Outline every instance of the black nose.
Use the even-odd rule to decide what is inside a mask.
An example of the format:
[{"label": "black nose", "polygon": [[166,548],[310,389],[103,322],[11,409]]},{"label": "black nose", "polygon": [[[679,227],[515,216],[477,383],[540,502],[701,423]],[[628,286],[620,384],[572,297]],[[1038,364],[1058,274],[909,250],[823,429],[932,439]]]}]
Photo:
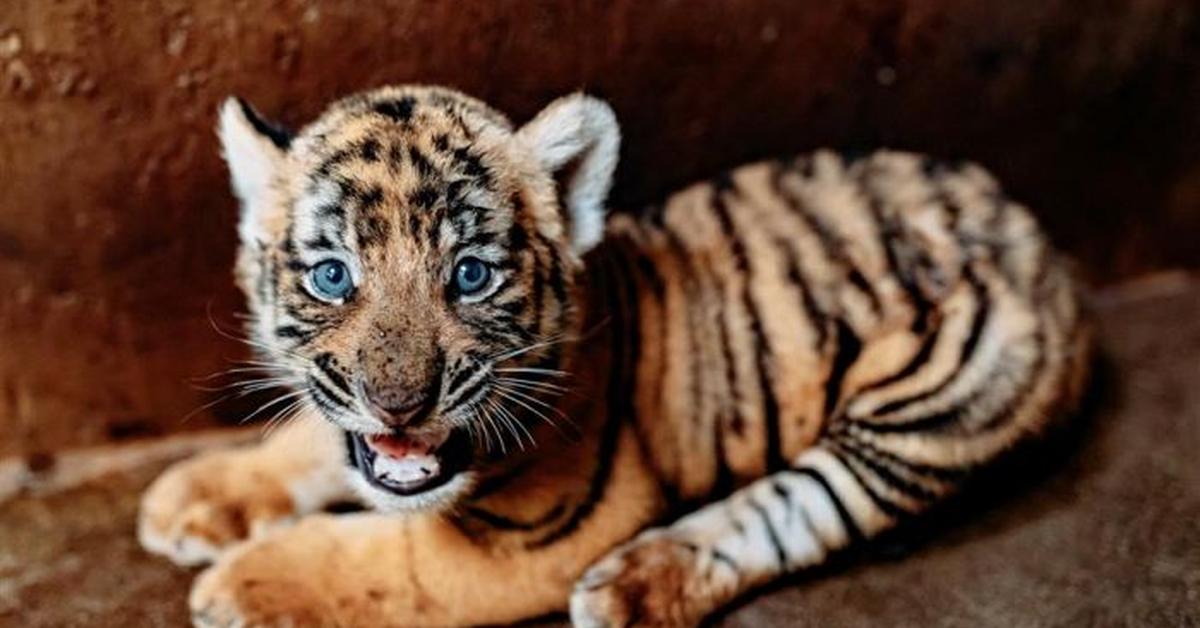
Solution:
[{"label": "black nose", "polygon": [[386,425],[393,428],[404,427],[418,424],[430,415],[436,402],[435,396],[425,391],[414,393],[386,387],[377,388],[368,386],[365,391],[368,403],[376,416]]}]

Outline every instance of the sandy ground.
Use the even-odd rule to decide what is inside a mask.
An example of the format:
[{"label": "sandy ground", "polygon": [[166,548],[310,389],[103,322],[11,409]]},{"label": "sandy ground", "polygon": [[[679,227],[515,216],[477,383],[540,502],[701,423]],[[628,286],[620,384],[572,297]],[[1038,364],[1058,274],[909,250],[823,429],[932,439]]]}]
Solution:
[{"label": "sandy ground", "polygon": [[[1186,626],[1200,624],[1200,416],[1200,280],[1170,274],[1108,290],[1094,297],[1105,351],[1090,410],[1074,428],[996,470],[968,497],[924,521],[816,572],[798,576],[746,601],[716,621],[721,626]],[[139,492],[166,462],[198,447],[238,436],[215,435],[146,443],[114,450],[0,462],[0,626],[176,626],[186,623],[184,600],[192,573],[142,553],[133,536],[133,524]]]}]

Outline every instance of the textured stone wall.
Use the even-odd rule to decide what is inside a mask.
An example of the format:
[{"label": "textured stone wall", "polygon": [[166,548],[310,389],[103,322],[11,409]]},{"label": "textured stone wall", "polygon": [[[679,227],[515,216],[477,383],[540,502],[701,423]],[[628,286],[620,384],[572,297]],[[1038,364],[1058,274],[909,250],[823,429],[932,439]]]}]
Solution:
[{"label": "textured stone wall", "polygon": [[283,122],[298,124],[314,116],[325,101],[350,91],[393,82],[445,83],[467,90],[522,120],[553,96],[582,87],[612,100],[624,124],[626,138],[615,203],[633,209],[682,183],[748,159],[825,145],[858,148],[884,144],[977,159],[1001,174],[1015,194],[1033,206],[1095,281],[1108,282],[1145,269],[1200,263],[1192,238],[1200,228],[1200,7],[1175,0],[1013,0],[998,3],[931,0],[529,2],[388,2],[6,0],[0,8],[0,454],[37,451],[201,426],[243,415],[245,403],[225,402],[183,418],[218,396],[193,382],[246,354],[213,328],[236,330],[237,297],[230,287],[234,213],[212,132],[214,107],[225,94],[238,93]]}]

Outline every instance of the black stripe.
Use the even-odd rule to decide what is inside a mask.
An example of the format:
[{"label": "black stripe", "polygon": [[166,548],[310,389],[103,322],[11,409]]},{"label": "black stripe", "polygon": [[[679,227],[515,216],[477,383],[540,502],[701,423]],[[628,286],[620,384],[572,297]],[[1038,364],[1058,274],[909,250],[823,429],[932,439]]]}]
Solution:
[{"label": "black stripe", "polygon": [[771,487],[774,492],[789,505],[791,504],[791,494],[790,489],[777,477],[773,476],[768,478]]},{"label": "black stripe", "polygon": [[726,459],[726,455],[724,439],[724,426],[726,422],[723,415],[717,417],[712,426],[714,449],[713,453],[715,468],[713,483],[709,491],[710,496],[724,497],[733,491],[736,486],[736,481]]},{"label": "black stripe", "polygon": [[407,122],[411,119],[415,105],[415,99],[409,95],[395,100],[387,100],[375,103],[372,108],[373,111],[396,122]]},{"label": "black stripe", "polygon": [[842,238],[810,211],[803,201],[790,193],[782,183],[782,177],[791,171],[781,167],[774,170],[774,180],[772,185],[794,215],[798,217],[805,224],[809,231],[815,234],[821,242],[823,251],[826,257],[834,261],[846,271],[848,280],[867,297],[874,311],[878,312],[881,306],[879,298],[870,283],[852,261],[846,253],[847,248]]},{"label": "black stripe", "polygon": [[532,299],[531,318],[531,331],[534,336],[540,336],[542,332],[545,313],[545,301],[546,293],[545,278],[543,274],[544,270],[539,252],[536,247],[530,247],[528,251],[532,263],[529,270],[531,282],[530,295]]},{"label": "black stripe", "polygon": [[[742,285],[742,303],[750,320],[750,327],[755,350],[757,376],[762,403],[765,439],[765,464],[768,472],[786,468],[786,463],[781,453],[779,407],[769,378],[771,357],[771,349],[762,327],[762,315],[752,296],[750,286],[753,280],[744,244],[739,237],[723,192],[717,190],[714,195],[714,208],[723,230],[728,237],[739,271],[744,277]],[[735,193],[737,188],[731,188],[727,193]]]},{"label": "black stripe", "polygon": [[463,404],[472,400],[481,389],[488,385],[489,378],[485,377],[480,377],[476,382],[458,394],[453,396],[453,400],[454,404],[447,409],[447,413],[455,410]]},{"label": "black stripe", "polygon": [[553,523],[565,510],[564,502],[559,502],[545,513],[531,521],[526,522],[517,520],[474,506],[467,506],[465,510],[467,515],[479,520],[492,528],[508,531],[534,531]]},{"label": "black stripe", "polygon": [[461,166],[465,175],[477,178],[481,182],[484,187],[491,187],[491,182],[492,176],[490,172],[479,157],[475,155],[466,147],[454,149],[452,156],[455,162]]},{"label": "black stripe", "polygon": [[477,368],[475,369],[469,367],[476,365],[462,366],[457,373],[451,378],[447,385],[447,398],[454,397],[457,389],[467,382],[471,377],[479,372]]},{"label": "black stripe", "polygon": [[[327,324],[331,322],[329,317],[318,315],[308,315],[300,310],[301,306],[294,305],[290,303],[281,303],[282,307],[285,313],[291,318],[304,323],[320,328],[324,328]],[[320,301],[309,294],[301,281],[297,281],[293,286],[297,294],[303,294],[305,299],[320,305],[317,307],[326,307],[325,303]]]},{"label": "black stripe", "polygon": [[[979,404],[989,390],[986,382],[991,378],[984,378],[984,386],[975,390],[964,400],[945,410],[899,422],[882,422],[856,421],[855,425],[868,431],[878,433],[907,433],[942,430],[959,424],[964,414],[973,407]],[[1020,395],[1010,399],[983,424],[975,432],[987,431],[995,429],[1007,423],[1021,406],[1020,401],[1024,400],[1036,385],[1038,373],[1041,369],[1044,362],[1043,336],[1039,332],[1034,339],[1038,352],[1033,364],[1024,371],[1026,375]],[[994,366],[990,372],[1005,370],[1002,366]]]},{"label": "black stripe", "polygon": [[937,494],[901,476],[888,464],[880,461],[868,455],[864,452],[848,443],[843,442],[841,450],[870,469],[879,479],[892,488],[919,502],[929,503],[938,498]]},{"label": "black stripe", "polygon": [[302,343],[307,342],[313,338],[316,332],[312,330],[303,330],[294,325],[283,325],[275,328],[274,333],[278,338],[285,339],[295,339]]},{"label": "black stripe", "polygon": [[967,267],[966,279],[970,282],[975,294],[976,305],[970,330],[961,350],[957,366],[952,374],[932,389],[884,404],[877,408],[874,414],[882,415],[897,411],[913,403],[929,399],[943,391],[953,382],[960,371],[970,362],[974,355],[990,312],[990,298],[986,288]]},{"label": "black stripe", "polygon": [[831,485],[821,472],[811,467],[798,467],[790,470],[790,472],[808,477],[818,483],[827,495],[837,512],[846,533],[852,545],[862,542],[865,538],[857,523]]},{"label": "black stripe", "polygon": [[815,301],[810,285],[802,272],[798,261],[790,245],[784,239],[778,238],[775,241],[776,246],[785,257],[787,281],[796,287],[800,296],[801,306],[809,325],[816,335],[814,346],[818,349],[823,347],[828,337],[828,318]]},{"label": "black stripe", "polygon": [[303,243],[306,248],[311,250],[328,251],[332,250],[336,247],[334,243],[325,233],[320,233],[315,238],[308,240]]},{"label": "black stripe", "polygon": [[289,148],[292,138],[291,134],[283,127],[269,122],[262,118],[254,108],[241,98],[237,98],[236,101],[245,118],[256,132],[265,137],[278,148],[285,151]]},{"label": "black stripe", "polygon": [[354,436],[351,432],[342,430],[343,432],[346,450],[346,464],[352,467],[356,467],[357,465],[356,445]]},{"label": "black stripe", "polygon": [[519,317],[524,314],[528,305],[526,299],[526,295],[519,295],[511,301],[503,302],[498,301],[491,304],[495,307],[506,313],[510,317]]},{"label": "black stripe", "polygon": [[973,396],[949,409],[942,411],[920,416],[906,421],[881,422],[863,421],[855,422],[858,426],[869,431],[882,434],[895,433],[933,432],[958,423],[964,413],[975,400],[975,396]]},{"label": "black stripe", "polygon": [[381,217],[375,213],[360,212],[356,217],[355,226],[357,244],[360,251],[371,247],[386,245],[389,235],[390,224]]},{"label": "black stripe", "polygon": [[718,326],[721,349],[727,385],[730,394],[729,407],[732,413],[724,414],[725,420],[720,422],[728,425],[739,436],[742,432],[744,421],[741,415],[740,407],[741,403],[741,392],[737,385],[737,375],[726,316],[725,301],[723,297],[723,290],[718,289],[717,305],[721,319]]},{"label": "black stripe", "polygon": [[471,499],[478,501],[498,491],[507,486],[510,482],[524,474],[530,467],[529,460],[525,460],[515,466],[496,475],[487,477],[481,480],[472,492]]},{"label": "black stripe", "polygon": [[511,334],[502,334],[493,330],[490,318],[485,317],[485,320],[476,320],[472,318],[463,318],[462,321],[470,327],[477,341],[494,345],[506,346],[515,344],[521,341],[517,338],[513,338]]},{"label": "black stripe", "polygon": [[610,307],[615,307],[611,321],[613,369],[609,377],[607,395],[607,416],[595,457],[596,466],[589,483],[588,490],[583,500],[577,504],[559,527],[527,545],[531,548],[544,547],[571,534],[590,516],[599,500],[603,498],[608,485],[621,426],[625,420],[637,421],[632,400],[636,391],[636,365],[640,350],[639,317],[636,291],[628,264],[621,251],[622,241],[611,240],[594,250],[603,250],[605,260],[609,262],[609,272],[600,275],[607,289]]},{"label": "black stripe", "polygon": [[932,305],[915,283],[910,272],[899,264],[895,248],[901,235],[894,223],[883,211],[883,199],[876,195],[872,186],[868,183],[869,165],[864,162],[857,180],[858,189],[867,197],[868,209],[876,226],[878,240],[884,250],[886,263],[888,268],[887,272],[895,278],[905,293],[908,301],[914,312],[912,330],[916,333],[922,333],[927,327],[929,312]]},{"label": "black stripe", "polygon": [[785,550],[765,508],[754,500],[748,497],[747,501],[751,507],[763,521],[770,542],[776,555],[777,564],[781,572],[787,569],[787,555]]},{"label": "black stripe", "polygon": [[835,457],[863,490],[878,509],[894,519],[902,519],[910,514],[901,507],[883,496],[877,493],[850,461],[845,458],[837,449],[831,447],[826,450]]},{"label": "black stripe", "polygon": [[935,327],[926,333],[918,350],[902,369],[890,375],[884,377],[862,388],[861,392],[876,390],[892,384],[913,375],[928,362],[941,332],[941,325]]},{"label": "black stripe", "polygon": [[335,361],[332,353],[322,353],[315,357],[313,361],[318,368],[341,392],[350,397],[355,397],[348,382],[336,369],[333,364]]},{"label": "black stripe", "polygon": [[958,484],[965,480],[974,469],[973,465],[945,467],[919,463],[904,459],[891,452],[876,446],[869,440],[856,433],[855,429],[863,426],[859,423],[846,424],[851,429],[838,436],[853,439],[853,446],[867,450],[874,456],[887,461],[894,466],[902,467],[918,475],[925,476],[939,482],[947,484]]},{"label": "black stripe", "polygon": [[428,210],[434,207],[434,206],[441,197],[441,193],[436,189],[429,185],[425,185],[418,188],[409,194],[408,199],[409,203],[424,210]]},{"label": "black stripe", "polygon": [[340,398],[317,378],[310,375],[308,379],[311,386],[318,395],[311,395],[315,400],[321,403],[331,404],[337,408],[341,408],[346,410],[350,409],[350,405]]},{"label": "black stripe", "polygon": [[835,322],[836,350],[825,385],[824,416],[829,419],[836,409],[841,396],[843,380],[847,372],[857,359],[862,350],[862,342],[854,333],[845,322],[839,319]]},{"label": "black stripe", "polygon": [[[696,310],[705,295],[699,286],[698,271],[693,265],[693,261],[681,239],[671,228],[662,221],[663,212],[661,209],[651,214],[658,219],[656,225],[664,236],[667,244],[667,250],[681,270],[685,298],[683,304],[688,322],[682,331],[686,336],[689,354],[689,395],[692,403],[685,404],[690,415],[687,423],[694,429],[699,429],[701,414],[700,402],[703,396],[704,353],[697,338],[701,328],[700,315]],[[673,439],[678,459],[683,460],[679,439]],[[670,321],[662,315],[663,339],[667,336],[666,328]]]},{"label": "black stripe", "polygon": [[[732,183],[726,179],[718,179],[714,184],[712,202],[714,212],[724,234],[729,240],[732,255],[734,259],[736,272],[743,277],[742,303],[752,323],[756,320],[750,307],[746,285],[749,281],[748,272],[748,264],[743,246],[736,234],[724,196],[725,192],[732,189]],[[738,385],[735,358],[729,331],[730,323],[725,315],[727,311],[725,307],[721,307],[723,322],[721,326],[722,353],[726,363],[726,375],[731,392],[733,413],[729,426],[735,435],[742,436],[745,428],[745,419],[740,412],[741,400],[741,393]],[[726,305],[726,299],[722,298],[718,301],[722,306]],[[724,289],[719,292],[723,298]]]}]

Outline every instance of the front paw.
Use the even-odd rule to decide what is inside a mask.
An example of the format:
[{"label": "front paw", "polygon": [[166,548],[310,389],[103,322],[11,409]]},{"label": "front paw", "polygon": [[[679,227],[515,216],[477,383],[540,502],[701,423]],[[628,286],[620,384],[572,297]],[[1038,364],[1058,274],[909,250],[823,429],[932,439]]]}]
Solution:
[{"label": "front paw", "polygon": [[189,607],[193,625],[202,628],[243,628],[265,626],[315,626],[327,624],[322,619],[311,615],[316,604],[303,605],[302,601],[308,597],[308,593],[295,578],[296,573],[279,564],[275,569],[284,573],[271,573],[260,568],[261,564],[270,560],[256,554],[267,555],[271,553],[271,545],[252,541],[224,555],[213,565],[198,576],[189,595]]},{"label": "front paw", "polygon": [[623,626],[694,626],[719,603],[722,591],[735,589],[737,574],[731,564],[719,559],[712,552],[662,530],[651,530],[615,550],[588,570],[576,585],[570,600],[570,613],[573,624],[579,628],[603,628]]},{"label": "front paw", "polygon": [[264,469],[256,448],[208,453],[172,466],[152,484],[143,497],[138,520],[138,538],[143,547],[149,551],[166,556],[178,564],[188,566],[211,562],[229,547],[260,532],[270,526],[293,519],[295,512],[294,503],[283,483]]}]

